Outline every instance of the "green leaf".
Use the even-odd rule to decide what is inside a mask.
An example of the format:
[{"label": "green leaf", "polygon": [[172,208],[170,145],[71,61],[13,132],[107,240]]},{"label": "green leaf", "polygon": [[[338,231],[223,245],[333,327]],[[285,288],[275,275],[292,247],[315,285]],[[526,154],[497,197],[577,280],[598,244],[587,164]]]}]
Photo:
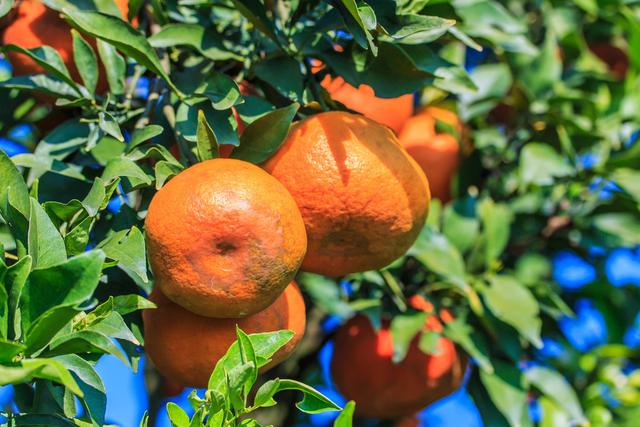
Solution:
[{"label": "green leaf", "polygon": [[466,316],[458,316],[455,320],[444,324],[444,335],[462,347],[467,353],[473,357],[483,371],[492,374],[494,370],[484,338],[480,333],[472,328],[466,321]]},{"label": "green leaf", "polygon": [[98,68],[97,59],[92,47],[83,39],[77,31],[72,30],[73,42],[73,49],[74,61],[80,75],[85,86],[90,93],[94,93],[98,82]]},{"label": "green leaf", "polygon": [[196,49],[205,57],[214,61],[219,61],[232,59],[237,60],[243,60],[240,56],[228,49],[222,42],[219,35],[215,33],[211,27],[206,28],[201,25],[182,23],[164,25],[159,32],[149,37],[148,42],[155,48],[165,48],[183,45],[189,46]]},{"label": "green leaf", "polygon": [[26,49],[16,45],[11,44],[0,47],[0,52],[16,52],[27,56],[56,78],[61,80],[72,88],[76,96],[81,96],[83,95],[75,81],[73,81],[65,64],[57,50],[49,46],[42,46],[31,49]]},{"label": "green leaf", "polygon": [[9,227],[12,233],[16,239],[22,241],[26,248],[27,242],[28,219],[30,215],[30,201],[28,188],[16,166],[4,151],[0,150],[0,214]]},{"label": "green leaf", "polygon": [[29,329],[34,322],[49,310],[56,307],[74,307],[90,298],[98,284],[105,256],[101,250],[92,250],[67,260],[63,263],[46,268],[33,270],[30,275],[22,291],[20,302],[23,330]]},{"label": "green leaf", "polygon": [[203,161],[219,157],[219,146],[216,137],[207,121],[203,111],[199,109],[198,113],[197,144],[197,149],[199,160]]},{"label": "green leaf", "polygon": [[176,112],[176,134],[183,140],[196,143],[197,138],[198,110],[203,110],[209,124],[211,124],[217,140],[220,145],[238,145],[238,135],[235,129],[235,120],[231,110],[216,110],[208,103],[202,103],[192,106],[186,103],[181,103]]},{"label": "green leaf", "polygon": [[125,92],[125,81],[126,63],[124,59],[117,51],[115,47],[108,43],[101,40],[97,40],[98,53],[103,64],[110,90],[111,93],[115,95],[123,95]]},{"label": "green leaf", "polygon": [[336,427],[352,427],[353,418],[355,411],[356,403],[353,401],[349,401],[345,406],[340,414],[335,420],[333,426]]},{"label": "green leaf", "polygon": [[420,311],[419,312],[405,313],[394,316],[391,322],[391,333],[393,341],[393,354],[392,358],[393,362],[398,363],[404,359],[409,349],[411,343],[418,334],[424,328],[427,317],[427,313]]},{"label": "green leaf", "polygon": [[68,370],[59,361],[52,359],[26,359],[21,361],[19,366],[12,367],[0,366],[0,385],[17,384],[28,382],[35,378],[47,379],[61,384],[66,387],[78,397],[83,397],[84,394]]},{"label": "green leaf", "polygon": [[610,176],[612,181],[613,181],[621,187],[635,199],[637,203],[640,203],[640,171],[628,168],[619,168],[614,171]]},{"label": "green leaf", "polygon": [[210,71],[204,80],[195,91],[194,94],[202,95],[211,101],[212,106],[217,110],[226,110],[242,102],[240,90],[235,81],[225,74],[218,72]]},{"label": "green leaf", "polygon": [[562,65],[558,51],[558,45],[553,31],[550,27],[546,33],[545,42],[537,57],[530,63],[526,64],[520,77],[522,81],[522,87],[532,100],[537,100],[542,99],[544,95],[550,92],[554,84],[561,79],[562,69]]},{"label": "green leaf", "polygon": [[594,227],[599,231],[605,234],[613,245],[619,245],[629,247],[633,247],[640,244],[640,220],[636,214],[619,212],[610,212],[591,216],[592,222]]},{"label": "green leaf", "polygon": [[13,341],[8,341],[4,339],[0,338],[0,363],[6,363],[11,362],[14,357],[25,350],[26,348],[23,344]]},{"label": "green leaf", "polygon": [[155,51],[143,35],[136,30],[128,23],[116,17],[95,12],[84,12],[66,7],[63,11],[66,16],[68,16],[73,26],[86,33],[92,36],[106,41],[128,56],[134,59],[139,63],[160,76],[169,84],[174,91],[180,93],[164,70]]},{"label": "green leaf", "polygon": [[0,18],[1,18],[7,15],[12,8],[14,3],[13,0],[1,0],[0,3]]},{"label": "green leaf", "polygon": [[281,56],[267,59],[255,65],[254,70],[257,77],[271,86],[284,96],[295,101],[301,101],[304,88],[304,78],[301,71],[299,62],[288,56]]},{"label": "green leaf", "polygon": [[490,278],[491,286],[487,287],[483,292],[487,305],[497,318],[512,326],[517,330],[529,341],[539,349],[542,345],[540,334],[542,323],[539,317],[539,306],[536,299],[528,288],[518,282],[514,277],[505,275],[497,275]]},{"label": "green leaf", "polygon": [[[10,317],[9,304],[9,296],[4,284],[2,278],[3,273],[2,268],[0,268],[0,342],[8,337],[8,329]],[[2,247],[0,247],[0,251],[4,251]],[[5,267],[2,264],[1,267]]]},{"label": "green leaf", "polygon": [[[271,357],[293,337],[293,332],[288,330],[282,330],[280,331],[247,335],[252,343],[256,358],[258,369],[269,363]],[[217,363],[210,377],[208,384],[208,388],[219,392],[225,384],[225,372],[242,363],[241,357],[237,340],[230,347],[222,358]]]},{"label": "green leaf", "polygon": [[119,157],[110,160],[107,164],[102,174],[101,178],[106,182],[118,177],[126,177],[131,183],[131,185],[134,189],[140,186],[150,186],[154,180],[134,161],[125,157]]},{"label": "green leaf", "polygon": [[40,204],[35,199],[31,198],[31,203],[29,227],[28,238],[29,243],[28,250],[33,260],[33,268],[45,268],[62,263],[67,260],[65,244],[64,240]]},{"label": "green leaf", "polygon": [[520,426],[526,410],[527,410],[526,393],[523,376],[517,367],[498,361],[494,361],[495,373],[490,375],[484,371],[480,371],[480,378],[494,404],[509,422],[511,426]]},{"label": "green leaf", "polygon": [[241,14],[259,30],[278,44],[279,42],[276,32],[276,28],[272,20],[267,17],[264,5],[258,0],[232,0],[235,7]]},{"label": "green leaf", "polygon": [[487,198],[482,201],[479,206],[479,214],[483,223],[483,234],[485,238],[485,265],[489,268],[494,260],[498,259],[504,250],[509,240],[510,228],[513,216],[507,205],[494,203],[492,200]]},{"label": "green leaf", "polygon": [[173,402],[169,402],[166,407],[170,421],[172,426],[177,427],[188,427],[190,422],[189,417],[183,409],[179,406]]},{"label": "green leaf", "polygon": [[241,137],[240,146],[233,150],[231,157],[259,164],[265,161],[274,154],[283,143],[288,134],[291,123],[300,105],[296,103],[273,111],[263,116],[256,120],[247,127]]},{"label": "green leaf", "polygon": [[267,381],[261,385],[256,394],[253,405],[256,407],[270,407],[276,405],[277,403],[273,398],[274,394],[278,392],[278,379],[275,379]]},{"label": "green leaf", "polygon": [[301,272],[297,280],[299,284],[304,288],[305,293],[309,295],[316,306],[326,313],[335,315],[341,318],[346,319],[353,316],[354,311],[347,302],[342,299],[340,293],[340,289],[336,282],[328,277],[311,273]]},{"label": "green leaf", "polygon": [[84,395],[82,399],[85,403],[87,411],[93,421],[100,426],[104,424],[106,407],[106,391],[103,383],[100,377],[92,365],[77,355],[73,354],[59,356],[52,359],[59,362],[70,371],[74,379],[78,384]]},{"label": "green leaf", "polygon": [[[357,43],[363,48],[369,48],[374,56],[378,54],[378,49],[369,30],[370,26],[365,23],[365,19],[373,17],[375,20],[375,15],[370,7],[362,8],[359,7],[355,0],[341,0],[334,4],[345,20],[345,22],[352,32]],[[351,19],[357,26],[356,28],[350,25]]]},{"label": "green leaf", "polygon": [[415,14],[397,15],[399,25],[389,34],[401,43],[410,44],[424,44],[429,43],[441,37],[455,24],[455,20],[448,19],[436,16],[429,16]]},{"label": "green leaf", "polygon": [[139,310],[150,309],[156,308],[156,305],[147,299],[139,295],[121,295],[113,297],[113,309],[121,315],[125,315]]},{"label": "green leaf", "polygon": [[147,141],[163,133],[163,127],[158,125],[148,125],[143,128],[135,130],[131,136],[131,138],[128,147],[130,153],[134,148]]},{"label": "green leaf", "polygon": [[257,368],[258,364],[255,351],[252,342],[246,333],[245,333],[236,325],[237,342],[239,347],[240,358],[243,364],[251,364],[247,379],[244,384],[244,398],[248,395],[256,380],[258,375],[258,370]]},{"label": "green leaf", "polygon": [[462,254],[472,247],[478,237],[480,224],[475,215],[475,201],[470,210],[468,207],[469,203],[465,201],[457,200],[452,203],[446,205],[443,212],[442,219],[442,232],[446,237]]},{"label": "green leaf", "polygon": [[0,82],[0,88],[26,90],[40,92],[53,96],[71,99],[76,99],[77,97],[76,91],[68,84],[53,77],[42,74],[37,74],[33,75],[29,75],[14,77],[8,80]]},{"label": "green leaf", "polygon": [[408,252],[409,255],[413,256],[426,266],[430,270],[448,279],[453,283],[461,287],[467,287],[465,276],[465,266],[462,257],[456,248],[442,235],[435,232],[431,227],[427,226],[421,232],[415,244]]},{"label": "green leaf", "polygon": [[85,251],[88,244],[92,227],[95,222],[95,218],[87,217],[69,231],[64,238],[64,245],[69,256],[77,255]]},{"label": "green leaf", "polygon": [[303,393],[303,399],[296,403],[296,407],[303,412],[313,414],[333,410],[340,410],[341,408],[336,404],[316,390],[312,387],[297,381],[288,379],[277,379],[278,387],[278,391],[289,390],[295,390]]},{"label": "green leaf", "polygon": [[[557,402],[544,396],[538,398],[542,417],[539,426],[542,427],[562,427],[572,425],[571,419],[568,415]],[[594,425],[601,425],[599,424],[591,424]],[[587,421],[586,425],[589,425]]]},{"label": "green leaf", "polygon": [[99,112],[99,126],[104,132],[113,137],[119,141],[124,142],[124,138],[120,129],[120,127],[116,119],[110,114],[106,112]]},{"label": "green leaf", "polygon": [[520,178],[524,184],[552,185],[555,178],[564,177],[572,174],[573,170],[568,164],[550,145],[533,142],[524,146],[520,155],[519,164]]},{"label": "green leaf", "polygon": [[146,262],[146,252],[143,233],[135,226],[128,230],[123,230],[113,234],[110,238],[100,243],[98,247],[102,249],[108,258],[117,261],[120,268],[133,278],[137,278],[146,283],[148,280]]},{"label": "green leaf", "polygon": [[47,351],[46,355],[82,354],[86,353],[111,354],[121,360],[125,365],[129,366],[129,361],[120,349],[111,338],[104,334],[93,330],[83,330],[81,331],[59,336],[50,342],[50,350]]},{"label": "green leaf", "polygon": [[541,366],[533,366],[525,371],[525,376],[529,383],[541,391],[551,400],[566,411],[572,417],[574,422],[582,425],[586,420],[579,401],[574,390],[564,377],[557,371]]},{"label": "green leaf", "polygon": [[4,277],[4,281],[8,295],[8,309],[9,319],[8,323],[13,334],[8,335],[14,338],[20,338],[22,333],[21,324],[21,311],[19,305],[21,294],[28,277],[31,271],[32,263],[32,258],[27,255],[8,268]]}]

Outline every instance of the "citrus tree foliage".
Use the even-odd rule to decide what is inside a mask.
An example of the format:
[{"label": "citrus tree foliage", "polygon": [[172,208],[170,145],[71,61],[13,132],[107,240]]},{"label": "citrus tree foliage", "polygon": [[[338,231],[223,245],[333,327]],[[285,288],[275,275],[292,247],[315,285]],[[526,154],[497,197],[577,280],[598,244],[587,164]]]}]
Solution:
[{"label": "citrus tree foliage", "polygon": [[[634,1],[547,1],[441,0],[311,0],[129,1],[129,17],[120,17],[112,1],[46,0],[74,29],[74,61],[81,78],[76,82],[56,51],[45,46],[28,50],[8,44],[0,50],[31,56],[46,73],[7,78],[0,82],[2,102],[13,107],[0,112],[3,133],[17,121],[39,122],[53,116],[56,125],[40,133],[34,151],[10,158],[0,153],[0,205],[2,249],[0,300],[0,384],[15,383],[20,411],[13,419],[53,425],[104,423],[105,390],[92,365],[102,353],[114,353],[135,368],[141,336],[138,310],[151,305],[137,293],[151,290],[141,224],[151,197],[169,179],[190,164],[219,156],[220,147],[234,145],[233,157],[261,164],[280,146],[292,121],[324,110],[345,108],[331,99],[319,83],[328,74],[340,76],[353,85],[370,84],[378,96],[390,97],[419,92],[424,103],[442,102],[456,110],[467,125],[461,137],[465,158],[455,182],[455,199],[444,206],[434,201],[426,227],[409,253],[384,270],[351,275],[338,287],[333,279],[303,273],[299,279],[318,311],[344,319],[362,311],[376,323],[390,314],[396,361],[402,359],[411,340],[419,333],[421,350],[432,352],[439,333],[421,331],[427,314],[409,307],[408,298],[419,294],[454,314],[441,333],[458,344],[473,360],[468,388],[487,426],[532,426],[528,404],[533,398],[543,407],[542,425],[632,425],[638,416],[640,373],[629,364],[639,354],[619,343],[640,303],[636,287],[611,287],[600,273],[589,286],[563,293],[551,274],[550,254],[567,247],[587,258],[616,247],[640,245],[639,186],[640,144],[633,144],[640,126],[640,8]],[[258,346],[239,331],[239,343],[218,367],[234,359],[233,386],[222,391],[211,385],[204,402],[193,396],[196,415],[191,421],[173,405],[167,409],[178,425],[201,425],[205,415],[215,425],[225,425],[246,410],[246,398],[255,378]],[[564,341],[559,327],[582,297],[598,297],[613,332],[602,345],[585,353],[569,350],[561,357],[544,357],[547,337]],[[628,70],[617,76],[589,47],[601,42],[622,46],[628,54]],[[258,395],[266,398],[294,383],[275,379],[260,386]],[[307,395],[299,409],[332,404],[295,382]],[[56,106],[37,105],[32,93],[45,94]],[[84,407],[84,419],[76,419],[75,395]],[[11,1],[2,1],[0,14],[10,13]],[[335,425],[347,425],[351,406]],[[96,91],[101,78],[109,84],[107,92]],[[238,118],[247,126],[239,138]],[[440,131],[456,132],[441,122]],[[119,340],[124,353],[109,338]]]}]

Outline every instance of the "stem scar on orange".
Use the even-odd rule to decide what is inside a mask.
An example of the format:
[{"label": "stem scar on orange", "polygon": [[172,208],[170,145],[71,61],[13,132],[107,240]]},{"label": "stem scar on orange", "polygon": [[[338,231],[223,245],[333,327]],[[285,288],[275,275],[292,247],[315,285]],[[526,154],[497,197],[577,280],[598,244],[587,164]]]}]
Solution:
[{"label": "stem scar on orange", "polygon": [[239,160],[218,158],[199,163],[181,172],[156,193],[150,205],[145,222],[146,235],[150,264],[162,292],[170,299],[188,310],[203,316],[227,318],[239,318],[258,312],[273,303],[294,277],[305,255],[307,242],[303,220],[294,200],[285,187],[273,177],[255,165]]},{"label": "stem scar on orange", "polygon": [[403,255],[414,242],[425,223],[430,197],[427,179],[418,165],[401,146],[391,130],[363,116],[342,112],[327,112],[312,116],[294,125],[280,150],[263,165],[265,169],[285,185],[296,201],[304,219],[308,238],[308,250],[301,268],[306,271],[335,276],[381,268]]}]

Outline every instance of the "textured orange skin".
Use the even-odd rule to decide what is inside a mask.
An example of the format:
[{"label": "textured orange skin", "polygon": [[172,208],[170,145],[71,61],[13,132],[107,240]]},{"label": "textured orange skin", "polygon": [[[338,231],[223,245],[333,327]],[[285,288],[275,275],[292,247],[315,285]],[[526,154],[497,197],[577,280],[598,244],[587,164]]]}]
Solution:
[{"label": "textured orange skin", "polygon": [[399,140],[411,156],[415,159],[427,176],[433,197],[445,202],[451,200],[451,182],[459,166],[459,157],[460,145],[454,136],[445,133],[437,134],[435,126],[436,120],[448,123],[455,127],[457,131],[462,132],[462,126],[455,114],[445,110],[434,108],[429,108],[408,120],[405,126],[399,134]]},{"label": "textured orange skin", "polygon": [[[59,12],[48,8],[38,0],[23,0],[17,7],[15,18],[6,28],[2,36],[2,44],[15,44],[25,48],[34,48],[46,45],[56,49],[75,80],[79,80],[79,75],[73,61],[73,41],[69,26],[60,16]],[[9,51],[8,55],[13,67],[13,75],[18,76],[45,72],[42,68],[25,55]],[[113,0],[125,18],[128,12],[128,0]],[[103,92],[106,88],[106,79],[102,76],[97,92]],[[101,75],[104,75],[104,70],[101,70]]]},{"label": "textured orange skin", "polygon": [[168,298],[194,313],[211,317],[244,317],[264,309],[274,302],[294,277],[304,257],[307,243],[303,220],[293,198],[277,180],[255,165],[238,160],[218,158],[199,163],[181,172],[156,193],[149,207],[145,225],[150,264],[161,289]]},{"label": "textured orange skin", "polygon": [[271,363],[261,370],[265,371],[285,360],[294,350],[304,334],[306,321],[304,300],[296,285],[292,282],[275,302],[264,310],[242,319],[218,319],[200,316],[192,313],[167,299],[156,287],[149,298],[159,307],[143,311],[145,346],[145,351],[162,375],[173,382],[186,387],[205,387],[216,363],[226,352],[229,347],[236,339],[236,323],[245,333],[260,333],[288,329],[294,332],[294,337],[274,355]]},{"label": "textured orange skin", "polygon": [[448,395],[460,387],[467,365],[467,359],[458,353],[453,342],[442,337],[439,342],[439,354],[427,355],[418,348],[418,337],[414,339],[404,360],[397,364],[392,363],[393,345],[388,322],[383,321],[382,327],[377,334],[366,317],[360,315],[353,318],[339,329],[336,335],[331,370],[334,381],[338,388],[348,400],[355,400],[357,416],[391,419],[411,415],[439,399]]},{"label": "textured orange skin", "polygon": [[346,107],[389,127],[395,132],[399,132],[404,124],[413,115],[413,97],[409,94],[394,98],[383,98],[377,97],[371,87],[363,84],[357,88],[345,82],[341,77],[331,78],[331,76],[327,76],[322,80],[321,84],[331,96],[332,99],[341,103]]},{"label": "textured orange skin", "polygon": [[315,115],[293,125],[288,137],[279,151],[264,164],[265,169],[282,182],[291,193],[299,206],[307,229],[308,243],[307,254],[301,268],[306,271],[335,276],[381,268],[403,255],[416,239],[425,222],[430,198],[428,183],[422,170],[400,145],[390,129],[362,116],[343,112],[328,112]]},{"label": "textured orange skin", "polygon": [[588,47],[597,57],[608,65],[612,75],[618,79],[624,79],[627,73],[629,65],[629,60],[627,55],[624,51],[617,47],[605,42],[598,43],[594,43]]}]

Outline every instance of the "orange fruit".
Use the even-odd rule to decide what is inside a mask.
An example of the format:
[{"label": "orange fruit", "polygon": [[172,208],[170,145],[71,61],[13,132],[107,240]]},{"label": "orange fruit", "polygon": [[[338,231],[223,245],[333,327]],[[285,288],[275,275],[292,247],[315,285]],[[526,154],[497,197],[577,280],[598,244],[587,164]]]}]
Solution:
[{"label": "orange fruit", "polygon": [[417,415],[414,414],[403,418],[399,420],[399,421],[395,423],[394,427],[419,427],[420,425],[419,419]]},{"label": "orange fruit", "polygon": [[409,94],[394,98],[381,98],[376,96],[374,90],[370,86],[363,84],[357,88],[347,83],[340,77],[332,78],[331,76],[327,76],[322,80],[321,84],[330,95],[332,99],[341,103],[346,107],[389,127],[395,132],[399,132],[404,124],[413,115],[413,97]]},{"label": "orange fruit", "polygon": [[241,319],[219,319],[200,316],[185,309],[169,300],[156,287],[149,297],[157,305],[157,309],[151,309],[143,311],[145,345],[145,351],[160,373],[174,383],[187,387],[206,387],[210,376],[217,362],[227,351],[230,346],[236,339],[236,323],[246,334],[270,332],[286,329],[294,331],[294,337],[274,355],[271,363],[261,370],[266,370],[285,360],[292,353],[304,334],[305,324],[305,306],[301,293],[293,282],[285,290],[272,304],[262,311]]},{"label": "orange fruit", "polygon": [[403,255],[416,239],[425,222],[430,198],[427,180],[420,168],[401,146],[390,129],[362,116],[343,112],[327,112],[312,116],[294,125],[280,150],[263,165],[265,169],[284,184],[297,202],[306,226],[308,241],[307,253],[301,268],[306,271],[335,276],[381,268]]},{"label": "orange fruit", "polygon": [[[60,13],[47,7],[39,0],[24,0],[18,4],[15,17],[7,26],[2,36],[2,44],[14,44],[29,49],[47,45],[57,50],[74,79],[79,81],[79,75],[73,61],[73,41],[69,25],[60,17]],[[8,55],[13,67],[13,75],[18,76],[45,72],[44,70],[27,56],[19,53],[9,52]],[[114,0],[124,18],[128,12],[128,0]],[[101,82],[102,92],[106,87],[106,80],[102,78]]]},{"label": "orange fruit", "polygon": [[439,338],[437,353],[429,355],[422,352],[418,346],[418,337],[414,338],[405,358],[397,364],[392,361],[393,343],[388,321],[383,321],[380,331],[376,332],[367,318],[360,315],[353,318],[340,328],[336,334],[331,370],[335,384],[347,399],[356,401],[356,412],[359,416],[379,418],[398,418],[413,414],[433,402],[450,394],[460,387],[467,365],[466,358],[458,353],[455,346],[449,339]]},{"label": "orange fruit", "polygon": [[608,65],[611,73],[615,77],[620,80],[624,79],[627,73],[629,65],[629,60],[627,54],[621,49],[607,42],[600,42],[589,45],[589,49],[602,61]]},{"label": "orange fruit", "polygon": [[400,141],[407,151],[419,164],[428,178],[432,195],[445,202],[451,199],[451,183],[459,165],[459,157],[460,145],[455,137],[447,133],[436,134],[435,121],[441,121],[450,125],[459,135],[463,132],[462,125],[455,114],[446,110],[431,107],[424,110],[407,121],[399,136]]},{"label": "orange fruit", "polygon": [[259,167],[239,160],[218,158],[199,163],[182,171],[157,192],[150,204],[145,224],[148,252],[151,266],[160,288],[168,298],[194,313],[212,317],[244,317],[264,309],[275,301],[288,284],[292,281],[304,257],[307,244],[303,220],[294,200],[283,185]]}]

